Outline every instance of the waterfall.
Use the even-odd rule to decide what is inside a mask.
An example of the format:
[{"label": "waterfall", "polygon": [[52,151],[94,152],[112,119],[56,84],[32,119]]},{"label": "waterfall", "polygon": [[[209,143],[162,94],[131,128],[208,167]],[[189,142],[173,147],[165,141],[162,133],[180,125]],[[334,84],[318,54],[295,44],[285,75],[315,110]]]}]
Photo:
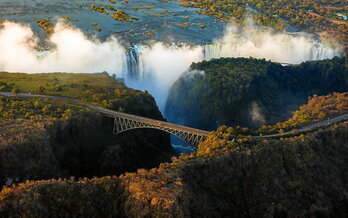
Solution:
[{"label": "waterfall", "polygon": [[245,57],[264,58],[270,60],[274,62],[294,64],[298,64],[307,61],[320,60],[327,59],[331,59],[336,56],[342,56],[342,51],[340,47],[335,48],[327,46],[322,43],[318,42],[305,43],[302,41],[288,42],[285,44],[281,44],[269,46],[267,43],[263,44],[257,44],[257,42],[249,41],[245,41],[242,43],[233,41],[235,42],[216,42],[209,44],[204,45],[204,60],[209,60],[213,58],[230,57]]},{"label": "waterfall", "polygon": [[323,45],[324,44],[318,43],[313,44],[313,45],[310,50],[309,60],[317,60],[330,59],[336,56],[341,56],[337,50]]},{"label": "waterfall", "polygon": [[139,77],[139,59],[139,54],[137,50],[133,47],[130,47],[128,51],[127,50],[126,58],[127,70],[127,74],[130,78],[135,79]]},{"label": "waterfall", "polygon": [[142,45],[131,45],[126,52],[125,63],[126,69],[124,70],[126,73],[125,78],[131,80],[141,80],[146,79],[149,75],[145,71],[144,61],[143,60],[142,53],[148,49],[148,46]]},{"label": "waterfall", "polygon": [[206,44],[204,47],[204,58],[205,60],[209,60],[213,58],[216,58],[223,57],[222,52],[221,54],[223,45],[220,43],[214,43],[212,44]]}]

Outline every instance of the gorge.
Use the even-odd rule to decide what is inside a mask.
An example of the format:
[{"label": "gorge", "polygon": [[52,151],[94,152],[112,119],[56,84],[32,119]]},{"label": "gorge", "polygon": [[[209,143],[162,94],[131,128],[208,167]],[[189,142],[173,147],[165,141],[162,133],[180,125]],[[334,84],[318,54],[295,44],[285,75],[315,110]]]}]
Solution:
[{"label": "gorge", "polygon": [[348,217],[348,21],[344,20],[348,10],[347,2],[338,0],[275,1],[271,0],[48,0],[0,0],[0,217],[176,217]]}]

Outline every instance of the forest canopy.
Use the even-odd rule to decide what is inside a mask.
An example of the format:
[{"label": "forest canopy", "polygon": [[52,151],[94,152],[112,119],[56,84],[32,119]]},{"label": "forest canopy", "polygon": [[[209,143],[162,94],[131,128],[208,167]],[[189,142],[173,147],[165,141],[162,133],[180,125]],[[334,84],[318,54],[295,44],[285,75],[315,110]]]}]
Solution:
[{"label": "forest canopy", "polygon": [[258,127],[264,124],[274,124],[287,119],[298,107],[306,102],[308,97],[315,94],[324,95],[333,92],[341,92],[348,91],[348,81],[347,58],[336,58],[331,60],[315,61],[306,62],[300,65],[286,66],[268,61],[251,58],[227,58],[215,59],[192,64],[189,71],[180,78],[172,87],[166,105],[166,115],[169,121],[176,121],[179,116],[183,124],[209,129],[214,129],[221,125],[235,126],[240,125],[248,127]]}]

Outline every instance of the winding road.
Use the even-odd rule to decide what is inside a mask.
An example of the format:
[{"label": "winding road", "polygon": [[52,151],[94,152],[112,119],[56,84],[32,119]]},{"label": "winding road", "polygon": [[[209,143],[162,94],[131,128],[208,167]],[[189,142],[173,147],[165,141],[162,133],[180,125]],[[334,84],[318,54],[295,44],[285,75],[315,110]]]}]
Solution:
[{"label": "winding road", "polygon": [[[334,118],[322,121],[315,123],[302,127],[293,130],[282,134],[275,134],[260,136],[253,136],[253,138],[263,138],[282,137],[286,137],[294,135],[296,135],[311,131],[316,129],[319,128],[331,125],[335,123],[340,122],[347,120],[348,120],[348,114],[345,114]],[[297,132],[295,133],[292,131],[296,130]]]}]

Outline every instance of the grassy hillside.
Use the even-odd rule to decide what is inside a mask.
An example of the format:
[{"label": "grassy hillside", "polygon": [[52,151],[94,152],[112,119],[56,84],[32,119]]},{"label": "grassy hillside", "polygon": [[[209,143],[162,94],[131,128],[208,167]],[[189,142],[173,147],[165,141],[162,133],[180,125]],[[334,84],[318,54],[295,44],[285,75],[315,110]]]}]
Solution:
[{"label": "grassy hillside", "polygon": [[[113,79],[106,73],[88,73],[84,74],[58,73],[41,73],[35,74],[17,73],[13,73],[1,72],[0,74],[1,82],[17,87],[22,89],[23,92],[29,92],[36,93],[40,92],[39,87],[41,86],[45,88],[47,94],[60,93],[60,94],[73,97],[74,96],[78,96],[78,92],[84,85],[88,85],[97,87],[101,88],[106,87],[124,88],[124,86]],[[53,88],[56,85],[60,85],[65,88],[58,92]]]},{"label": "grassy hillside", "polygon": [[[28,182],[9,188],[5,188],[0,194],[0,215],[7,216],[43,216],[47,217],[56,216],[79,216],[96,217],[113,216],[136,217],[228,217],[232,216],[239,217],[284,217],[288,216],[311,217],[345,217],[348,213],[347,208],[348,204],[347,191],[348,183],[347,176],[348,146],[346,142],[348,138],[348,122],[344,122],[303,136],[284,139],[275,139],[261,140],[242,137],[235,141],[230,140],[236,136],[227,128],[221,128],[210,135],[206,141],[200,144],[197,152],[190,155],[183,155],[178,158],[173,158],[173,163],[165,163],[156,168],[149,170],[140,169],[135,173],[127,173],[119,177],[107,177],[81,180],[77,181],[73,178],[69,180],[51,180],[35,182]],[[323,98],[334,99],[334,94]]]},{"label": "grassy hillside", "polygon": [[[307,98],[315,94],[320,95],[325,95],[332,92],[341,92],[348,91],[348,70],[347,58],[335,58],[331,60],[314,61],[292,66],[284,66],[268,61],[249,58],[222,58],[192,64],[190,71],[181,77],[172,87],[166,105],[166,116],[169,121],[174,121],[206,129],[214,129],[221,125],[257,127],[264,125],[271,125],[289,118],[298,107],[306,102]],[[182,120],[177,120],[178,116]]]},{"label": "grassy hillside", "polygon": [[[150,168],[156,166],[161,162],[169,160],[172,153],[168,135],[154,130],[137,130],[118,135],[112,135],[113,120],[81,106],[58,100],[41,98],[10,98],[0,97],[0,186],[31,179],[67,178],[71,176],[86,177],[113,175],[118,175],[125,172],[134,171],[139,168]],[[147,93],[131,89],[106,74],[30,74],[0,73],[0,86],[2,90],[9,91],[16,89],[26,92],[58,95],[76,98],[113,109],[164,120],[152,96]]]},{"label": "grassy hillside", "polygon": [[11,73],[2,72],[0,75],[0,91],[11,91],[16,89],[22,92],[26,92],[70,97],[82,100],[102,106],[111,109],[133,113],[140,115],[146,115],[155,118],[164,119],[158,109],[152,96],[146,92],[145,93],[137,90],[127,88],[124,84],[117,81],[106,73],[84,74],[58,73],[35,74]]}]

